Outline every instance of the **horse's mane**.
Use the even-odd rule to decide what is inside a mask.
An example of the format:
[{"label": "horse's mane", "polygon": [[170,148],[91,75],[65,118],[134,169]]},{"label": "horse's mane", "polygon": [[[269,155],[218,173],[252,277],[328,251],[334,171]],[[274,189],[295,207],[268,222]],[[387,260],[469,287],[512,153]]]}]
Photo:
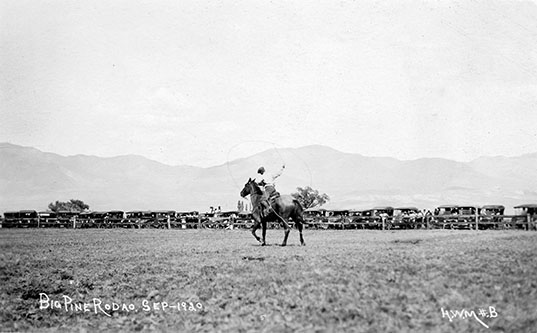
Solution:
[{"label": "horse's mane", "polygon": [[263,192],[256,182],[254,178],[253,180],[252,178],[251,183],[255,192],[254,194],[262,195],[263,193]]}]

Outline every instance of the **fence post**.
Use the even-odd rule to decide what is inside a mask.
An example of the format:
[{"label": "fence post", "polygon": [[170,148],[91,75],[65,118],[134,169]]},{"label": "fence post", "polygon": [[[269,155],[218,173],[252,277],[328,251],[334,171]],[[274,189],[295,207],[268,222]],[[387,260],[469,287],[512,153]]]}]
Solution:
[{"label": "fence post", "polygon": [[479,229],[478,225],[479,221],[478,209],[476,206],[475,217],[475,221],[476,231],[480,230]]},{"label": "fence post", "polygon": [[76,216],[74,216],[73,219],[73,229],[76,229]]},{"label": "fence post", "polygon": [[385,228],[385,217],[383,216],[381,217],[382,225],[382,229],[384,232]]},{"label": "fence post", "polygon": [[531,217],[529,213],[527,215],[527,231],[530,231],[531,229],[530,230],[531,226]]},{"label": "fence post", "polygon": [[168,215],[167,217],[167,221],[168,229],[171,229],[170,216]]}]

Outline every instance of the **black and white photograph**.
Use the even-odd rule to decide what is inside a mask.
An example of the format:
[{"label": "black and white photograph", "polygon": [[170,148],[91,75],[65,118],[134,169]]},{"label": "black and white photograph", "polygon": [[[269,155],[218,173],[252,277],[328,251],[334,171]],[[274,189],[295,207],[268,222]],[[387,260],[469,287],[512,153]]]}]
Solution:
[{"label": "black and white photograph", "polygon": [[186,0],[0,0],[0,332],[537,332],[537,0],[336,0],[332,1]]}]

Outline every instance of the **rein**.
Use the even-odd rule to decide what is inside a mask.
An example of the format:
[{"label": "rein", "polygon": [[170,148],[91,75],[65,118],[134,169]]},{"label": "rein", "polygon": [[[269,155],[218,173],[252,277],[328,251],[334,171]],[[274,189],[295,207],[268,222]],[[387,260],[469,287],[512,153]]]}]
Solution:
[{"label": "rein", "polygon": [[258,204],[260,201],[263,194],[260,188],[256,185],[254,181],[252,181],[250,185],[251,187],[250,199],[251,199],[253,205],[258,206]]}]

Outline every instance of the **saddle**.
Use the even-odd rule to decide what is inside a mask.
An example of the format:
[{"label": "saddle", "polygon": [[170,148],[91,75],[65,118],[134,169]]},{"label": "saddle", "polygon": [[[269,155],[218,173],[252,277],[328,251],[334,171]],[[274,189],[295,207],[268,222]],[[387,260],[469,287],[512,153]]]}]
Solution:
[{"label": "saddle", "polygon": [[280,193],[276,191],[274,191],[268,197],[266,191],[264,194],[265,201],[268,207],[264,207],[263,203],[261,206],[261,212],[263,217],[268,216],[271,212],[273,208],[272,207],[276,200],[276,199],[280,197]]}]

